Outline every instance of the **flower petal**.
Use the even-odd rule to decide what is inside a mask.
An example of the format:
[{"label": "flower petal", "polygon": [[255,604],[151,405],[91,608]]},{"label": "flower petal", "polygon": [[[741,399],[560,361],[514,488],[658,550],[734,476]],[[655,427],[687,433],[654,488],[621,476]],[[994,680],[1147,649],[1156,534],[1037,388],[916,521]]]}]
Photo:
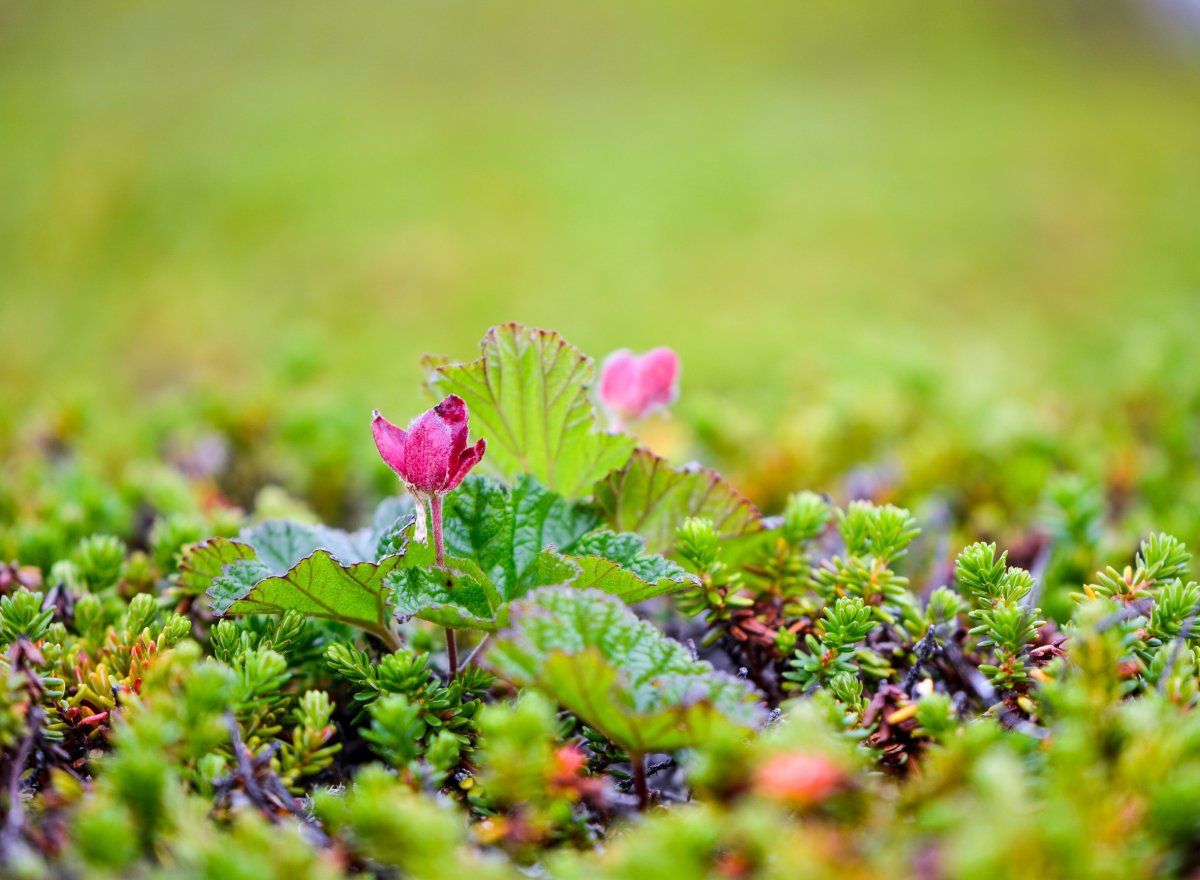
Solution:
[{"label": "flower petal", "polygon": [[434,411],[446,424],[451,434],[451,456],[453,460],[462,454],[466,447],[468,435],[468,410],[462,398],[456,395],[450,395],[434,407]]},{"label": "flower petal", "polygon": [[449,476],[453,438],[450,426],[437,412],[431,409],[410,423],[406,436],[404,469],[402,476],[408,484],[418,491],[433,495],[444,491]]},{"label": "flower petal", "polygon": [[678,380],[680,369],[680,362],[677,354],[668,347],[659,347],[648,352],[641,357],[638,372],[638,395],[641,406],[641,415],[645,415],[651,409],[667,406],[674,401],[678,394]]},{"label": "flower petal", "polygon": [[610,354],[602,366],[600,389],[601,401],[610,412],[631,419],[640,419],[657,409],[669,405],[677,398],[680,362],[676,353],[668,347],[659,347],[639,356],[623,349]]},{"label": "flower petal", "polygon": [[462,483],[468,473],[482,458],[486,449],[486,439],[480,439],[474,446],[464,450],[457,459],[452,468],[452,472],[446,487],[446,492],[455,489]]},{"label": "flower petal", "polygon": [[377,408],[373,412],[372,423],[372,433],[379,452],[383,460],[399,475],[404,479],[406,432],[383,417]]},{"label": "flower petal", "polygon": [[638,382],[638,358],[629,350],[623,349],[611,353],[602,364],[599,394],[602,402],[606,409],[629,416],[636,416],[639,409]]}]

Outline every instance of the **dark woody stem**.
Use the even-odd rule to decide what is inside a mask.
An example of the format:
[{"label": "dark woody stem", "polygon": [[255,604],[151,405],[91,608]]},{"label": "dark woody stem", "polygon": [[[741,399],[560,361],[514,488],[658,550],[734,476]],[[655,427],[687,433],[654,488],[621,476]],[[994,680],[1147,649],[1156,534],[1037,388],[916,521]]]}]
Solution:
[{"label": "dark woody stem", "polygon": [[[438,567],[443,568],[445,564],[445,558],[443,528],[443,496],[438,493],[431,496],[430,502],[433,538],[435,547],[435,560]],[[457,648],[455,635],[452,628],[445,628],[448,659],[449,678],[454,679],[457,675]]]},{"label": "dark woody stem", "polygon": [[639,811],[645,811],[649,804],[649,791],[646,779],[645,764],[645,757],[640,752],[629,755],[633,780],[633,785],[637,798],[637,807]]},{"label": "dark woody stem", "polygon": [[457,675],[457,650],[455,634],[452,628],[445,628],[448,659],[449,676],[452,681]]}]

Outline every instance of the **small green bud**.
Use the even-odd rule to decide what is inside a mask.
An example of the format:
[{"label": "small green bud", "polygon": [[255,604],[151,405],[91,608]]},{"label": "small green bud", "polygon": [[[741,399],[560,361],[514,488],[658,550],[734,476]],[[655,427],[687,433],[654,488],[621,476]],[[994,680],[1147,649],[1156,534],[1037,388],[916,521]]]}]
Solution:
[{"label": "small green bud", "polygon": [[121,577],[126,548],[121,540],[111,535],[94,535],[80,542],[75,554],[75,560],[83,580],[91,591],[102,591],[116,585]]},{"label": "small green bud", "polygon": [[778,632],[775,639],[775,646],[781,655],[788,656],[793,653],[798,643],[798,638],[796,634],[785,627],[781,627]]},{"label": "small green bud", "polygon": [[425,756],[430,765],[440,774],[447,774],[459,763],[462,746],[459,738],[447,730],[441,730],[430,740]]},{"label": "small green bud", "polygon": [[677,529],[677,541],[679,554],[696,572],[703,573],[711,571],[718,561],[719,549],[719,537],[712,520],[689,517]]},{"label": "small green bud", "polygon": [[927,618],[931,624],[937,624],[948,623],[967,610],[966,604],[956,592],[945,586],[936,589],[930,594],[927,603]]},{"label": "small green bud", "polygon": [[941,692],[932,692],[920,698],[917,704],[916,718],[923,733],[934,740],[943,741],[958,728],[958,719],[954,711],[952,701],[949,695]]},{"label": "small green bud", "polygon": [[144,630],[151,625],[158,612],[156,600],[152,594],[139,594],[130,601],[122,627],[127,641],[133,641]]},{"label": "small green bud", "polygon": [[789,544],[795,546],[815,539],[823,533],[833,515],[830,503],[823,497],[810,491],[806,491],[790,495],[784,512],[781,530],[784,540]]},{"label": "small green bud", "polygon": [[9,596],[0,598],[0,645],[7,645],[23,637],[35,642],[44,635],[54,615],[53,609],[42,609],[44,595],[40,592],[32,592],[22,589]]},{"label": "small green bud", "polygon": [[398,768],[403,768],[421,756],[421,741],[427,730],[419,709],[400,694],[389,694],[371,704],[368,710],[372,720],[370,728],[363,732],[363,737],[371,743],[376,753]]}]

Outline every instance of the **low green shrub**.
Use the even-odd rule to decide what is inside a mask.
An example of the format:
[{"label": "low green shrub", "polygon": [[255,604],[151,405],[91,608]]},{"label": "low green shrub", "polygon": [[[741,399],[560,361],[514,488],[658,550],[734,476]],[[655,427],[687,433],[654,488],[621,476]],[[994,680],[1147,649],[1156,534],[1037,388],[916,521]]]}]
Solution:
[{"label": "low green shrub", "polygon": [[[1092,576],[1105,545],[1105,501],[1088,481],[1067,478],[1050,485],[1036,548],[1003,550],[990,540],[952,550],[950,529],[892,504],[795,491],[768,517],[711,470],[676,467],[637,445],[625,422],[673,398],[670,384],[621,397],[620,425],[603,426],[590,398],[592,363],[556,335],[508,324],[489,332],[480,361],[432,363],[431,390],[451,396],[406,429],[377,423],[376,441],[407,491],[380,503],[368,525],[353,531],[319,524],[299,499],[264,496],[257,515],[244,516],[207,483],[164,468],[105,483],[78,466],[35,464],[11,483],[31,488],[4,511],[0,547],[12,562],[0,568],[0,867],[10,877],[644,877],[1189,877],[1200,869],[1200,595],[1183,542],[1155,532]],[[469,427],[487,442],[467,446]]]}]

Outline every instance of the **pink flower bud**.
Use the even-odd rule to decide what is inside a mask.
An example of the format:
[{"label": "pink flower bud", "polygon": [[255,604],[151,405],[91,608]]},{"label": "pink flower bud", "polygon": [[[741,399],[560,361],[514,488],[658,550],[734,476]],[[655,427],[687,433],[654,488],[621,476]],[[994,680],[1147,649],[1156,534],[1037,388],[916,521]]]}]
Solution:
[{"label": "pink flower bud", "polygon": [[482,459],[487,443],[482,438],[473,446],[467,447],[468,427],[468,413],[464,400],[452,394],[436,406],[413,420],[405,430],[389,422],[376,409],[373,414],[372,432],[381,457],[399,476],[411,492],[432,497],[452,490],[461,484],[468,472]]},{"label": "pink flower bud", "polygon": [[625,349],[614,352],[607,357],[602,366],[599,395],[602,403],[618,424],[622,420],[637,420],[672,403],[678,395],[678,384],[680,365],[678,355],[671,348],[659,347],[639,356]]}]

